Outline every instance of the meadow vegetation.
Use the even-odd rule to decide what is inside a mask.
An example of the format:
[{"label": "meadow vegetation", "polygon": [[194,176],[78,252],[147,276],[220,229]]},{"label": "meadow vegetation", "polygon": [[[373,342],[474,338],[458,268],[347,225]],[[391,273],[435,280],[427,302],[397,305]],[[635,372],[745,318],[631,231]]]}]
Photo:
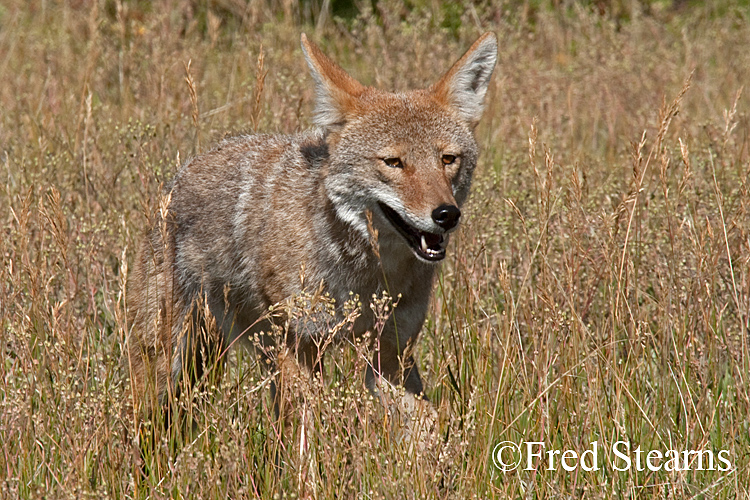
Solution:
[{"label": "meadow vegetation", "polygon": [[[160,1],[82,0],[63,2],[12,0],[0,4],[0,487],[1,498],[701,498],[738,498],[750,495],[750,195],[750,88],[750,9],[742,2],[635,2],[508,1],[455,3],[389,0],[348,4],[338,11],[328,2]],[[335,60],[365,83],[398,90],[431,84],[484,30],[497,32],[501,48],[486,112],[477,134],[483,152],[462,229],[452,240],[416,354],[437,418],[427,436],[415,440],[407,417],[373,400],[363,387],[364,345],[330,347],[323,379],[288,371],[295,389],[283,430],[271,418],[267,376],[248,353],[233,353],[224,379],[202,384],[178,401],[194,425],[154,427],[152,447],[139,449],[121,350],[127,332],[125,283],[139,242],[160,200],[160,189],[184,161],[231,132],[293,132],[310,126],[314,90],[298,42],[303,30]],[[687,470],[660,470],[614,469],[611,446],[619,440],[645,450],[727,450],[732,470],[701,470],[694,455]],[[492,463],[495,444],[505,441],[543,441],[547,449],[585,451],[598,441],[600,470],[566,469],[535,458],[532,470],[501,471]]]}]

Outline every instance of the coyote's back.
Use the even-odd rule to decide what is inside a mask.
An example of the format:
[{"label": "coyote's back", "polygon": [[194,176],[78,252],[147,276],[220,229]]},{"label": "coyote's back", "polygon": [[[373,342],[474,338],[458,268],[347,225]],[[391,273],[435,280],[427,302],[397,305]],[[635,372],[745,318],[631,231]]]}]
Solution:
[{"label": "coyote's back", "polygon": [[[292,136],[243,135],[224,140],[212,150],[190,160],[181,168],[167,192],[153,228],[139,253],[131,283],[129,307],[132,328],[128,340],[129,362],[136,392],[160,402],[183,381],[195,380],[222,350],[239,338],[270,329],[269,321],[260,319],[270,306],[304,291],[299,272],[304,267],[305,283],[317,288],[321,283],[340,309],[353,292],[365,301],[384,291],[401,298],[377,340],[378,351],[367,371],[366,383],[373,391],[380,376],[418,396],[423,390],[421,379],[407,347],[415,343],[426,314],[437,263],[444,258],[449,234],[457,227],[479,151],[472,131],[482,115],[485,95],[498,53],[495,35],[487,33],[431,88],[403,93],[391,93],[364,86],[351,78],[302,35],[302,47],[315,82],[317,103],[314,130]],[[287,340],[297,351],[301,362],[310,367],[320,361],[314,329],[290,333]],[[355,337],[374,328],[373,312],[365,305],[348,333]]]}]

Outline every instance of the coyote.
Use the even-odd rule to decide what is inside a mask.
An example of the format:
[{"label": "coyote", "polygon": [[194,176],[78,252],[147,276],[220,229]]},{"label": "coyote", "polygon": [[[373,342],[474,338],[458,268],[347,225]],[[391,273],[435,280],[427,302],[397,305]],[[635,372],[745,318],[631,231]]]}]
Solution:
[{"label": "coyote", "polygon": [[[420,375],[410,352],[424,322],[437,265],[445,257],[449,234],[457,228],[479,152],[473,132],[483,112],[485,97],[497,57],[497,38],[492,32],[482,35],[446,74],[429,88],[396,94],[362,85],[327,57],[302,34],[300,43],[316,87],[315,129],[294,135],[241,135],[223,140],[212,150],[186,161],[165,191],[162,206],[136,260],[128,299],[130,324],[127,351],[133,389],[144,398],[150,388],[154,403],[161,404],[183,384],[195,382],[216,359],[211,357],[240,339],[257,337],[270,330],[269,307],[304,292],[299,270],[304,267],[305,283],[322,288],[335,302],[339,317],[344,315],[343,304],[354,295],[366,302],[382,291],[400,299],[375,341],[378,349],[365,374],[365,385],[374,393],[381,378],[416,396],[424,396]],[[300,364],[312,370],[319,366],[319,338],[310,327],[287,334],[287,342],[295,348]],[[365,305],[347,333],[353,338],[374,332],[375,314]]]}]

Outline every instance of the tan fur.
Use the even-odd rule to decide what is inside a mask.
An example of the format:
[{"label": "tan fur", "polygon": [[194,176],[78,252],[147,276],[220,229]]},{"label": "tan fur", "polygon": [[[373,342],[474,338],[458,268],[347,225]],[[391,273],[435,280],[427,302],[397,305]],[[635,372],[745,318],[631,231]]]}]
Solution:
[{"label": "tan fur", "polygon": [[[467,197],[479,150],[472,132],[481,115],[485,95],[497,55],[497,38],[489,33],[482,36],[442,79],[428,89],[396,94],[364,86],[345,73],[302,35],[302,47],[315,82],[317,101],[314,130],[291,136],[243,135],[224,140],[212,150],[185,163],[167,190],[167,202],[139,253],[130,286],[128,356],[135,392],[146,404],[163,403],[187,371],[199,376],[208,354],[219,352],[238,338],[269,329],[269,322],[256,321],[270,306],[302,292],[299,274],[303,265],[307,283],[324,286],[340,307],[354,292],[365,302],[383,291],[402,297],[378,340],[380,349],[367,373],[367,385],[374,390],[378,375],[418,396],[424,390],[416,367],[404,349],[416,341],[426,314],[437,262],[442,259],[448,236],[458,222],[459,208]],[[302,350],[301,360],[310,365],[317,333],[308,329],[291,339]],[[373,312],[365,305],[350,334],[357,337],[374,328]],[[372,247],[371,229],[378,233],[378,249]]]}]

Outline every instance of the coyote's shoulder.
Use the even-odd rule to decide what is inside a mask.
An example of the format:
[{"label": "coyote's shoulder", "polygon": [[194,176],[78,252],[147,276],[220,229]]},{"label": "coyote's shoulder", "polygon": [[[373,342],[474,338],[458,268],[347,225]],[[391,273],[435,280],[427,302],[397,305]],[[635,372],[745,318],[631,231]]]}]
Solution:
[{"label": "coyote's shoulder", "polygon": [[175,224],[176,268],[182,276],[198,273],[189,280],[205,289],[222,289],[227,285],[232,294],[259,295],[254,300],[261,310],[300,291],[300,265],[304,264],[310,282],[318,278],[329,281],[346,269],[355,270],[374,263],[368,241],[337,217],[334,206],[325,197],[325,182],[329,153],[324,134],[319,130],[289,136],[277,135],[243,135],[226,139],[209,152],[186,164],[176,177],[172,186],[170,212]]},{"label": "coyote's shoulder", "polygon": [[[400,301],[377,340],[379,352],[368,369],[367,382],[372,389],[380,375],[418,395],[424,390],[417,370],[405,349],[416,340],[427,311],[436,264],[445,257],[449,234],[457,227],[479,153],[473,131],[483,112],[485,96],[498,53],[495,35],[485,33],[439,81],[427,89],[395,94],[363,86],[331,61],[302,35],[302,48],[316,84],[315,130],[293,135],[242,135],[226,139],[209,151],[191,159],[180,169],[169,188],[167,209],[154,226],[138,257],[130,301],[132,331],[128,342],[133,378],[141,391],[153,380],[159,400],[186,374],[186,364],[208,348],[195,349],[192,331],[215,326],[220,334],[213,348],[227,345],[239,337],[267,330],[270,323],[259,320],[268,307],[304,291],[300,271],[304,268],[305,284],[322,285],[340,306],[354,293],[365,301],[385,290]],[[292,332],[288,340],[299,352],[304,364],[316,359],[315,332]],[[373,313],[365,306],[350,333],[356,336],[373,329]]]}]

